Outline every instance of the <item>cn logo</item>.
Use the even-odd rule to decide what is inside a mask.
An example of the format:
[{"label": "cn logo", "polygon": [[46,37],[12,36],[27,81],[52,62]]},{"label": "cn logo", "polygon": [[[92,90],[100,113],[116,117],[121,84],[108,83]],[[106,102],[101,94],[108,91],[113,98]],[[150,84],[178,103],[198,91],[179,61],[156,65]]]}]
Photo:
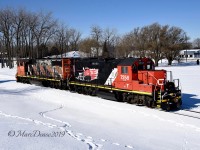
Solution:
[{"label": "cn logo", "polygon": [[98,75],[98,69],[93,69],[85,68],[84,71],[84,75],[85,77],[88,76],[92,79],[90,80],[94,80],[97,79]]},{"label": "cn logo", "polygon": [[84,81],[91,81],[97,79],[98,75],[98,69],[91,69],[87,67],[85,68],[83,68],[83,72],[79,73],[78,77],[75,77],[78,79]]}]

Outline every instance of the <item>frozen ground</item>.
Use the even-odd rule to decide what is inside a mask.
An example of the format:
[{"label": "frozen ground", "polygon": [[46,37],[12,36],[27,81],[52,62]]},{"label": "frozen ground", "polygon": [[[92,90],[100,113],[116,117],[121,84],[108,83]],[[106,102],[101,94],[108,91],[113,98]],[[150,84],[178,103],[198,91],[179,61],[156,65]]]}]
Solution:
[{"label": "frozen ground", "polygon": [[181,79],[181,84],[183,95],[183,109],[177,112],[164,112],[157,109],[154,109],[106,100],[100,98],[82,95],[61,90],[54,89],[19,83],[15,83],[15,69],[0,69],[0,150],[23,150],[58,149],[75,150],[94,149],[117,150],[127,149],[144,150],[200,150],[200,145],[199,141],[200,137],[200,114],[191,114],[196,117],[193,118],[176,114],[174,113],[190,113],[183,110],[188,109],[200,112],[200,76],[200,66],[190,64],[186,65],[182,65],[159,67],[156,69],[164,69],[173,71],[173,77]]}]

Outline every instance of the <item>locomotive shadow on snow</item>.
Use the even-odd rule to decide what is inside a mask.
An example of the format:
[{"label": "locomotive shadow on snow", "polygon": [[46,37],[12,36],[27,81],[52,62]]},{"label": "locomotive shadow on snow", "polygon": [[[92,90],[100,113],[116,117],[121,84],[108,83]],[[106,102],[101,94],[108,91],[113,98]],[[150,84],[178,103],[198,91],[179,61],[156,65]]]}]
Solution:
[{"label": "locomotive shadow on snow", "polygon": [[190,109],[195,108],[199,106],[200,106],[200,99],[194,97],[198,96],[194,94],[182,93],[182,104],[183,102],[182,107],[183,111],[185,109]]},{"label": "locomotive shadow on snow", "polygon": [[15,80],[0,80],[0,84],[3,83],[17,81]]}]

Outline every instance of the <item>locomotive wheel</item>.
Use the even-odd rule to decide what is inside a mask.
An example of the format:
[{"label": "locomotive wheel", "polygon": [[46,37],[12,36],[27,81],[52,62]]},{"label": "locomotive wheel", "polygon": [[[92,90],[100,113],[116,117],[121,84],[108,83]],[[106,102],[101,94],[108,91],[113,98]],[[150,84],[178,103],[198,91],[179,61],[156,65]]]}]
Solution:
[{"label": "locomotive wheel", "polygon": [[73,85],[69,85],[69,91],[73,92],[74,90],[75,92],[75,86]]},{"label": "locomotive wheel", "polygon": [[152,101],[148,100],[146,102],[146,106],[151,108],[152,106]]},{"label": "locomotive wheel", "polygon": [[87,90],[87,94],[90,95],[92,95],[93,90],[91,90],[93,89],[89,87]]},{"label": "locomotive wheel", "polygon": [[93,90],[91,92],[91,96],[96,96],[96,92],[97,93],[95,88],[90,89]]},{"label": "locomotive wheel", "polygon": [[74,86],[74,90],[77,94],[78,92],[78,88],[75,84]]},{"label": "locomotive wheel", "polygon": [[84,93],[82,94],[89,95],[90,95],[90,89],[88,87],[84,87],[83,91]]},{"label": "locomotive wheel", "polygon": [[172,110],[171,109],[171,105],[166,103],[162,103],[161,106],[162,109],[168,111]]},{"label": "locomotive wheel", "polygon": [[171,110],[171,106],[168,104],[167,103],[166,110],[166,111],[170,111]]},{"label": "locomotive wheel", "polygon": [[75,89],[77,93],[82,94],[83,92],[82,93],[83,89],[83,88],[78,86],[77,85]]},{"label": "locomotive wheel", "polygon": [[123,94],[119,92],[116,92],[115,94],[115,98],[116,98],[118,102],[123,102]]}]

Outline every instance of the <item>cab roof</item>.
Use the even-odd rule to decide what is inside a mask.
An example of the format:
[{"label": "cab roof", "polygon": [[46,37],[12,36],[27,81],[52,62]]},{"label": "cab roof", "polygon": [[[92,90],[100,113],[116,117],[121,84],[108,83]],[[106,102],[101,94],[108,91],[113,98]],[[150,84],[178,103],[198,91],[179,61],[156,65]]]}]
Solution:
[{"label": "cab roof", "polygon": [[127,59],[123,59],[118,65],[119,66],[132,66],[134,63],[135,62],[139,60],[141,58],[125,58]]}]

